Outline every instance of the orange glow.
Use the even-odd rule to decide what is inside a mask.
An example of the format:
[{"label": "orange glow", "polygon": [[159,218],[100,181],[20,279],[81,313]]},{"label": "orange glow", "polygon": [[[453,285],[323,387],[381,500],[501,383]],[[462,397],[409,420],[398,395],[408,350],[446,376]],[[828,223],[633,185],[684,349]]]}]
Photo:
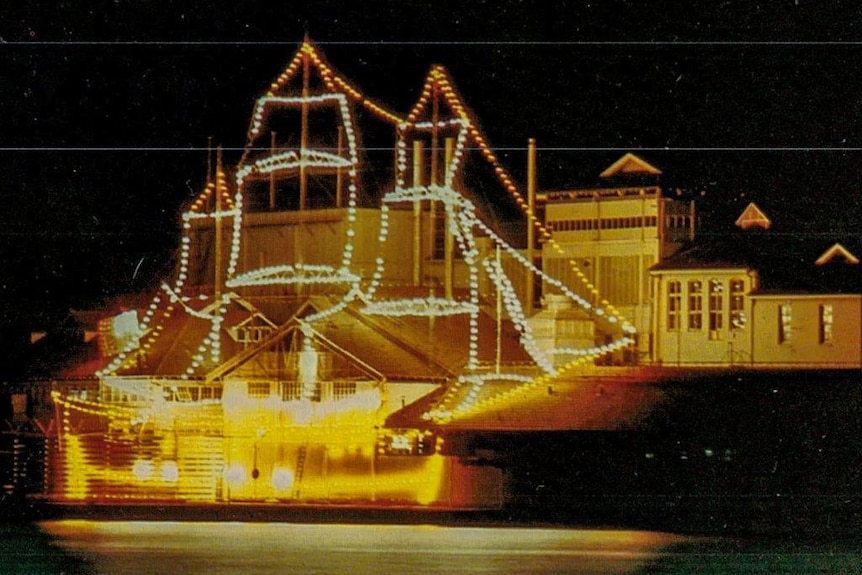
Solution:
[{"label": "orange glow", "polygon": [[272,486],[278,491],[282,491],[291,488],[294,484],[295,477],[293,471],[289,469],[277,467],[273,469],[272,478]]},{"label": "orange glow", "polygon": [[232,487],[238,487],[246,481],[247,474],[246,469],[242,464],[234,463],[225,470],[224,477],[228,484]]},{"label": "orange glow", "polygon": [[63,494],[64,498],[71,500],[79,500],[84,499],[89,495],[88,480],[98,470],[86,464],[84,460],[84,455],[80,440],[77,436],[71,435],[67,435],[64,439],[65,477]]},{"label": "orange glow", "polygon": [[135,461],[132,467],[132,472],[139,481],[144,481],[152,477],[154,469],[152,461],[139,459]]},{"label": "orange glow", "polygon": [[179,470],[176,462],[172,461],[166,461],[162,463],[160,473],[161,479],[166,482],[172,483],[177,481],[179,477]]},{"label": "orange glow", "polygon": [[[434,452],[435,437],[416,430],[399,430],[388,432],[393,454],[379,452],[379,394],[359,391],[355,396],[319,403],[300,401],[277,403],[239,398],[235,389],[227,390],[223,406],[193,406],[160,400],[138,410],[92,402],[76,411],[77,402],[58,393],[54,396],[58,405],[73,407],[64,411],[67,423],[62,434],[62,472],[55,480],[62,500],[113,499],[170,499],[207,502],[246,501],[354,501],[421,505],[450,504],[453,494],[441,487],[450,473],[451,460]],[[96,422],[105,432],[78,434],[73,423],[75,412]],[[213,417],[219,422],[216,436],[188,435],[186,428],[213,427]],[[137,428],[133,422],[147,420],[151,428]]]}]

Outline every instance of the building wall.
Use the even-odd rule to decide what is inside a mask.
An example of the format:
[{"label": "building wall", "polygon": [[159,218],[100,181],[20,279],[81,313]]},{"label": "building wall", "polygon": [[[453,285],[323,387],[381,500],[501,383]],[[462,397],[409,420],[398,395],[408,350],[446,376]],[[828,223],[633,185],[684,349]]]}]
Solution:
[{"label": "building wall", "polygon": [[[244,216],[242,240],[236,275],[271,266],[300,263],[331,266],[336,269],[341,267],[347,236],[347,209],[332,209],[249,213]],[[379,241],[381,210],[361,208],[356,210],[355,234],[351,240],[353,251],[351,270],[368,281],[376,271],[378,256],[384,259],[384,284],[412,285],[414,260],[413,245],[414,223],[412,211],[408,209],[390,209],[388,217],[388,232],[385,244]],[[212,285],[215,272],[214,230],[212,220],[204,218],[191,220],[189,258],[188,283],[195,286]],[[425,213],[422,230],[421,276],[424,286],[443,286],[445,273],[444,260],[434,258],[427,237],[428,227]],[[232,235],[232,223],[225,223],[222,232],[221,271],[223,278],[228,267]],[[469,272],[463,260],[456,255],[453,265],[453,285],[464,288],[469,286]],[[482,258],[490,249],[490,239],[480,237],[474,239]],[[487,294],[490,288],[485,280],[480,287],[480,293]]]},{"label": "building wall", "polygon": [[756,329],[751,320],[752,299],[749,294],[756,285],[755,276],[746,269],[699,270],[666,270],[653,273],[655,299],[652,335],[652,360],[663,365],[694,365],[727,366],[752,363],[751,345]]},{"label": "building wall", "polygon": [[[745,366],[759,368],[852,368],[862,366],[862,295],[802,295],[798,294],[766,295],[751,293],[757,286],[756,273],[745,269],[731,270],[664,270],[652,273],[655,293],[652,361],[667,366],[711,366],[722,367]],[[712,330],[710,300],[711,282],[717,282],[722,286],[721,305],[721,327]],[[742,281],[744,293],[738,305],[743,315],[733,313],[732,281]],[[672,302],[674,298],[673,283],[679,286],[676,305]],[[694,302],[699,296],[701,300],[699,313]],[[700,286],[700,294],[691,290],[698,282]]]},{"label": "building wall", "polygon": [[[752,322],[756,335],[753,341],[752,356],[755,364],[765,366],[797,367],[849,368],[862,366],[862,295],[761,295],[753,298]],[[823,322],[828,323],[831,315],[831,328],[826,328]]]},{"label": "building wall", "polygon": [[[341,267],[343,254],[347,238],[347,209],[328,209],[302,212],[270,212],[247,214],[243,222],[244,229],[242,240],[238,273],[269,266],[298,263],[329,265],[337,269]],[[412,251],[402,249],[412,232],[408,212],[392,210],[389,215],[389,237],[382,247],[378,238],[380,227],[380,209],[356,209],[356,235],[350,240],[354,247],[351,269],[364,277],[370,277],[375,270],[377,257],[382,255],[386,263],[386,275],[397,281],[411,277]]]},{"label": "building wall", "polygon": [[[563,257],[547,245],[543,251],[543,268],[546,273],[563,281],[577,293],[596,304],[606,300],[615,306],[638,330],[638,352],[644,360],[649,354],[649,335],[652,328],[652,312],[649,269],[662,258],[674,252],[691,234],[693,222],[690,204],[662,198],[658,187],[597,190],[591,194],[585,191],[549,193],[545,211],[545,221],[564,252]],[[570,260],[576,263],[584,278],[579,277]],[[589,289],[584,279],[595,286],[595,291]],[[543,291],[554,292],[545,284]]]}]

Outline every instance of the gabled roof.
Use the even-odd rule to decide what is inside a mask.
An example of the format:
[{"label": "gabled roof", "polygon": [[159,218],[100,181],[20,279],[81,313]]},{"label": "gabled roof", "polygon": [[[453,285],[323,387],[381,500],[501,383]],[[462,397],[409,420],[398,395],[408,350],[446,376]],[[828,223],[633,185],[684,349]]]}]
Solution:
[{"label": "gabled roof", "polygon": [[662,171],[632,153],[628,152],[606,169],[600,175],[601,178],[607,178],[622,174],[656,175],[661,175]]},{"label": "gabled roof", "polygon": [[650,268],[651,271],[712,269],[717,270],[740,270],[751,269],[751,263],[746,250],[738,249],[733,249],[733,244],[729,245],[724,242],[711,242],[696,245],[683,249],[671,256],[664,259]]},{"label": "gabled roof", "polygon": [[839,243],[836,242],[818,258],[815,262],[818,265],[823,265],[832,262],[836,256],[843,258],[845,263],[852,264],[859,264],[859,259],[843,246]]},{"label": "gabled roof", "polygon": [[[722,239],[710,239],[708,243],[698,244],[682,250],[651,267],[652,272],[695,270],[752,270],[757,273],[758,281],[757,293],[764,294],[862,294],[862,270],[859,266],[849,265],[839,259],[828,258],[822,262],[823,257],[831,252],[844,258],[842,250],[834,249],[836,241],[803,234],[786,234],[757,229],[745,232],[738,230],[730,236]],[[851,252],[842,246],[844,252],[852,256]],[[834,245],[823,253],[824,246]],[[819,260],[817,254],[823,254]]]},{"label": "gabled roof", "polygon": [[768,229],[771,225],[771,221],[757,205],[752,201],[744,210],[734,224],[744,230],[754,227],[758,227],[764,229]]}]

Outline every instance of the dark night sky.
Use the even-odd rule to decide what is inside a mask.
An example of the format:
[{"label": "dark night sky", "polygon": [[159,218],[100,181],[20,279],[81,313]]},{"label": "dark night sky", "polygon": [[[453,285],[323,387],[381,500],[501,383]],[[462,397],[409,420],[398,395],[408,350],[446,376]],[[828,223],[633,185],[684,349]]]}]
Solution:
[{"label": "dark night sky", "polygon": [[446,64],[493,145],[517,177],[522,177],[526,139],[534,136],[539,142],[539,185],[545,189],[587,184],[624,150],[632,149],[665,170],[667,184],[698,193],[705,209],[732,213],[754,199],[771,215],[813,221],[806,229],[835,226],[850,234],[860,234],[859,166],[862,159],[862,11],[852,2],[777,1],[757,3],[733,0],[657,9],[655,3],[474,1],[314,2],[314,8],[293,8],[294,2],[233,2],[228,8],[216,2],[91,2],[87,11],[78,2],[57,0],[0,8],[0,308],[4,324],[52,319],[71,306],[84,306],[107,294],[146,288],[164,266],[177,238],[179,209],[203,186],[208,136],[230,150],[242,147],[252,104],[284,67],[307,30],[331,63],[369,95],[402,112],[414,102],[430,64]]}]

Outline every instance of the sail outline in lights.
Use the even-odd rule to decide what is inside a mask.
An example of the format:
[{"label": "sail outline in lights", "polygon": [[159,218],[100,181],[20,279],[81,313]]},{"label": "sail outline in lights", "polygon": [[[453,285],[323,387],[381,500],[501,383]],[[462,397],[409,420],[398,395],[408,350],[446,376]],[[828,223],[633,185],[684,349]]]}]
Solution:
[{"label": "sail outline in lights", "polygon": [[[535,384],[560,373],[554,362],[554,355],[573,355],[573,359],[564,366],[565,370],[633,343],[631,326],[623,321],[621,336],[606,344],[584,349],[561,349],[543,350],[538,346],[524,310],[511,280],[504,271],[498,258],[501,251],[532,273],[539,276],[597,319],[605,319],[610,325],[619,323],[618,315],[592,304],[559,281],[547,275],[515,249],[478,216],[476,206],[455,188],[463,169],[463,158],[468,146],[485,152],[484,141],[466,108],[460,101],[444,68],[435,66],[429,75],[420,98],[405,121],[398,124],[396,150],[396,187],[383,196],[379,242],[385,244],[388,235],[390,206],[413,203],[415,214],[421,214],[425,203],[433,215],[435,203],[443,207],[445,224],[443,232],[457,244],[468,272],[468,295],[457,299],[448,285],[445,297],[437,297],[432,289],[428,297],[392,298],[380,297],[378,290],[385,273],[385,260],[379,256],[371,283],[364,293],[366,304],[362,313],[372,315],[437,317],[464,314],[469,317],[469,350],[466,368],[453,384],[452,388],[468,388],[459,392],[448,394],[440,404],[425,414],[426,419],[442,421],[478,408],[481,388],[489,381],[509,381],[518,385]],[[519,334],[520,344],[543,374],[538,378],[516,372],[504,373],[499,363],[490,371],[479,363],[480,268],[484,270],[494,286],[498,299]],[[424,138],[431,140],[431,166],[429,179],[417,174],[422,169],[414,159],[412,183],[407,184],[411,166],[408,157],[409,142]],[[476,241],[477,235],[489,236],[497,250],[497,258],[481,254]],[[441,133],[449,134],[443,165],[443,181],[438,185],[439,138]],[[455,396],[460,398],[455,406],[446,406],[446,399]],[[451,116],[440,118],[441,100]],[[485,159],[496,165],[495,159],[485,154]],[[494,168],[498,176],[503,173],[499,167]]]},{"label": "sail outline in lights", "polygon": [[[185,231],[193,219],[209,217],[217,221],[232,220],[232,233],[224,287],[318,283],[343,284],[349,286],[338,303],[304,319],[310,323],[336,313],[359,298],[366,304],[365,313],[406,314],[425,316],[467,314],[470,318],[470,346],[467,369],[459,381],[476,386],[486,379],[478,372],[475,341],[478,337],[479,298],[476,286],[478,273],[485,272],[499,293],[529,355],[547,376],[553,376],[571,367],[632,344],[633,327],[606,301],[593,305],[561,282],[543,273],[476,215],[476,205],[456,190],[454,183],[463,168],[463,155],[474,150],[492,167],[497,178],[527,216],[528,224],[538,226],[543,240],[555,246],[552,235],[543,228],[492,151],[442,65],[431,68],[418,102],[403,118],[369,99],[331,69],[311,42],[304,42],[287,68],[255,106],[243,157],[235,174],[236,191],[232,198],[226,191],[225,173],[218,168],[216,179],[183,217]],[[396,128],[396,188],[382,197],[380,239],[386,241],[388,208],[396,203],[430,201],[439,202],[447,215],[446,232],[454,239],[469,265],[469,296],[463,299],[432,297],[390,303],[375,296],[386,265],[382,258],[378,258],[373,278],[363,291],[359,276],[350,270],[356,221],[358,153],[351,104],[359,105]],[[246,184],[255,177],[317,168],[346,169],[348,178],[347,217],[348,223],[340,267],[298,262],[238,272]],[[475,243],[476,235],[490,237],[499,250],[552,285],[587,311],[594,320],[616,325],[621,335],[608,344],[585,349],[540,350],[533,345],[529,326],[509,280],[496,262],[478,256]],[[289,109],[335,105],[345,129],[347,157],[306,146],[295,150],[282,150],[254,159],[255,144],[271,113]],[[219,339],[223,317],[233,294],[225,293],[205,302],[202,310],[196,299],[208,297],[184,295],[182,290],[188,271],[189,236],[183,235],[179,271],[173,287],[166,285],[154,298],[141,323],[141,346],[147,346],[160,333],[150,327],[157,308],[167,317],[178,310],[210,320],[212,328],[182,378],[194,372],[207,359],[220,361]],[[408,163],[408,141],[412,134],[439,130],[455,133],[455,145],[440,184],[407,185]],[[110,375],[134,359],[135,345],[117,355],[98,375]],[[310,94],[306,83],[312,66],[324,85],[322,92]],[[292,81],[302,74],[304,93],[300,96],[283,95]],[[449,108],[449,117],[427,119],[429,110],[442,102]],[[573,356],[573,360],[559,369],[553,361],[552,356]],[[216,197],[218,206],[208,213],[201,207]],[[577,274],[588,291],[597,292],[583,274]],[[475,402],[466,401],[456,409],[463,409]],[[525,379],[522,375],[512,375],[513,380]]]}]

